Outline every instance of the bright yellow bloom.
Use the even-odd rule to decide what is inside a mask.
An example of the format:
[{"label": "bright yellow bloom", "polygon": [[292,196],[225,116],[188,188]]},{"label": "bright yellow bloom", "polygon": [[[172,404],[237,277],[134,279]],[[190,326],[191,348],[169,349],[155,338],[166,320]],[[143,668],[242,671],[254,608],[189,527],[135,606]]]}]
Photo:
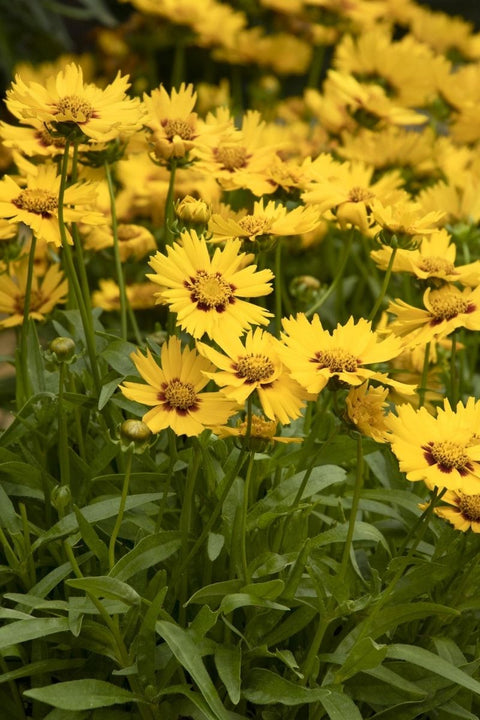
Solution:
[{"label": "bright yellow bloom", "polygon": [[[441,229],[424,238],[419,248],[410,250],[398,249],[395,256],[392,267],[393,272],[407,272],[422,280],[433,280],[440,284],[447,282],[458,282],[467,286],[475,286],[480,285],[480,260],[461,266],[455,266],[456,248],[455,244],[451,241],[451,237],[445,229]],[[371,252],[371,257],[382,270],[387,270],[392,251],[390,247],[385,246],[380,249]]]},{"label": "bright yellow bloom", "polygon": [[407,479],[413,481],[424,481],[431,490],[435,487],[456,491],[460,490],[469,495],[480,494],[480,441],[475,432],[478,427],[480,416],[480,402],[470,397],[466,404],[459,402],[454,410],[446,399],[443,408],[439,408],[436,416],[431,415],[426,408],[414,409],[408,404],[398,406],[396,416],[392,414],[388,417],[391,447],[399,462],[401,471],[406,473]]},{"label": "bright yellow bloom", "polygon": [[264,451],[272,444],[276,442],[285,444],[302,442],[303,438],[299,437],[285,436],[276,436],[277,424],[276,420],[266,420],[264,417],[253,414],[252,417],[249,437],[247,439],[247,420],[239,420],[235,427],[226,425],[212,428],[213,432],[219,437],[224,438],[229,437],[233,437],[241,441],[246,448],[260,452]]},{"label": "bright yellow bloom", "polygon": [[452,285],[448,284],[438,289],[427,288],[423,296],[424,308],[418,308],[410,305],[400,299],[391,302],[387,310],[397,318],[388,326],[396,335],[404,337],[405,343],[412,347],[417,345],[444,338],[458,328],[464,327],[470,330],[480,330],[480,285],[474,289],[466,288],[462,291]]},{"label": "bright yellow bloom", "polygon": [[[26,186],[21,186],[10,176],[5,176],[0,182],[0,218],[4,218],[13,223],[23,222],[40,238],[60,247],[61,243],[58,216],[58,199],[60,184],[60,179],[54,164],[45,164],[38,167],[35,174],[26,176]],[[105,219],[103,214],[89,210],[95,202],[97,188],[92,183],[77,183],[66,188],[64,195],[64,219],[66,223],[80,221],[86,224],[104,225]],[[66,229],[67,239],[72,243],[69,231]]]},{"label": "bright yellow bloom", "polygon": [[205,428],[225,424],[236,409],[236,405],[217,392],[200,392],[209,381],[204,372],[211,368],[209,361],[187,347],[182,350],[181,341],[173,335],[161,348],[161,368],[157,363],[148,349],[145,357],[139,350],[131,356],[139,373],[147,384],[126,381],[119,388],[128,399],[152,407],[142,418],[152,432],[157,433],[170,426],[177,435],[198,436]]},{"label": "bright yellow bloom", "polygon": [[150,95],[144,95],[144,102],[147,112],[144,124],[151,131],[150,142],[153,146],[156,157],[160,160],[168,160],[172,158],[184,158],[193,147],[199,136],[201,124],[196,113],[192,112],[196,101],[196,94],[193,89],[193,85],[182,83],[178,91],[173,87],[170,96],[163,86],[153,90]]},{"label": "bright yellow bloom", "polygon": [[439,221],[443,219],[444,215],[443,211],[436,211],[426,212],[420,203],[405,200],[388,206],[384,206],[378,201],[372,201],[372,213],[373,217],[380,229],[385,229],[394,234],[408,236],[425,235],[435,232],[438,228]]},{"label": "bright yellow bloom", "polygon": [[193,230],[181,233],[180,242],[167,247],[167,255],[158,252],[151,259],[149,264],[156,273],[146,276],[163,289],[157,294],[158,302],[168,304],[171,311],[177,313],[177,324],[195,338],[201,338],[205,333],[214,340],[232,336],[238,337],[251,325],[266,325],[271,313],[240,298],[264,296],[272,291],[271,282],[273,275],[269,268],[256,272],[256,265],[252,265],[253,254],[240,253],[240,240],[228,241],[222,249],[218,248],[210,258],[207,242]]},{"label": "bright yellow bloom", "polygon": [[208,228],[212,235],[211,242],[219,242],[229,239],[239,238],[246,239],[253,242],[263,236],[275,235],[280,236],[296,235],[312,231],[321,224],[320,215],[317,209],[300,205],[290,211],[283,205],[270,201],[265,204],[262,199],[254,203],[253,213],[240,212],[234,216],[226,217],[222,214],[214,213],[210,219]]},{"label": "bright yellow bloom", "polygon": [[455,529],[466,532],[470,529],[476,533],[480,533],[480,494],[465,494],[460,488],[457,491],[446,491],[442,497],[442,502],[448,503],[435,508],[435,514],[451,523]]},{"label": "bright yellow bloom", "polygon": [[[8,273],[0,274],[0,313],[8,316],[0,321],[0,328],[5,328],[17,326],[23,324],[25,296],[27,282],[28,264],[28,257],[24,256],[21,260],[10,264]],[[43,277],[33,274],[29,315],[33,320],[43,321],[56,305],[65,302],[68,290],[68,285],[57,263],[49,267]]]},{"label": "bright yellow bloom", "polygon": [[472,221],[476,222],[480,221],[480,180],[477,174],[463,171],[458,178],[448,183],[439,182],[420,191],[418,199],[426,213],[442,212],[444,216],[443,221],[451,223],[461,221],[468,223]]},{"label": "bright yellow bloom", "polygon": [[84,84],[82,68],[74,63],[70,63],[55,76],[49,77],[44,86],[35,82],[24,83],[19,74],[8,92],[6,103],[10,112],[24,124],[45,123],[50,129],[59,130],[59,123],[78,128],[83,134],[94,141],[105,142],[136,131],[140,127],[142,114],[139,99],[129,99],[126,95],[126,91],[129,86],[128,76],[122,77],[119,72],[113,82],[103,89],[91,84]]},{"label": "bright yellow bloom", "polygon": [[377,442],[383,443],[387,441],[387,435],[386,412],[388,405],[386,399],[389,392],[388,388],[369,386],[368,382],[366,382],[357,387],[351,388],[346,398],[346,410],[348,419],[357,429],[362,434],[372,438]]},{"label": "bright yellow bloom", "polygon": [[233,337],[229,339],[218,338],[217,342],[225,354],[221,353],[204,343],[197,343],[198,350],[217,367],[219,371],[204,373],[221,387],[224,395],[242,405],[251,394],[256,391],[264,413],[270,420],[279,420],[283,425],[300,416],[306,393],[289,375],[281,362],[279,354],[279,341],[267,332],[258,328],[247,333],[243,340]]},{"label": "bright yellow bloom", "polygon": [[[386,362],[399,355],[403,347],[403,343],[393,335],[383,340],[371,328],[371,323],[362,318],[355,323],[353,317],[343,326],[338,324],[332,333],[323,329],[319,316],[315,314],[310,322],[302,312],[295,317],[284,318],[282,322],[285,331],[282,335],[284,347],[281,351],[281,357],[295,379],[310,393],[320,393],[330,380],[349,386],[357,386],[370,379],[396,387],[400,385],[404,391],[408,392],[409,386],[397,383],[384,373],[369,369],[366,365]],[[410,392],[414,393],[414,388],[410,386]]]},{"label": "bright yellow bloom", "polygon": [[[107,311],[116,311],[120,310],[120,292],[119,287],[113,280],[107,279],[101,279],[99,282],[99,290],[92,292],[92,306],[99,307]],[[155,287],[150,283],[133,283],[126,286],[126,290],[127,298],[131,308],[135,310],[149,309],[155,307]]]},{"label": "bright yellow bloom", "polygon": [[[139,259],[156,250],[157,245],[154,237],[148,229],[140,225],[119,223],[117,229],[120,259],[123,263],[129,258]],[[106,225],[100,227],[94,228],[85,236],[84,245],[85,249],[99,251],[108,247],[112,247],[114,243],[112,228]]]}]

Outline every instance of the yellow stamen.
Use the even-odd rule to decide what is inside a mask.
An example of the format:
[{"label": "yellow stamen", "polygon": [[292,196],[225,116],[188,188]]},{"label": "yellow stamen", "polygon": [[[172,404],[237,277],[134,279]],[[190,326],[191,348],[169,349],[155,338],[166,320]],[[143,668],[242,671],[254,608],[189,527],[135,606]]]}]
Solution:
[{"label": "yellow stamen", "polygon": [[46,217],[48,217],[58,208],[58,201],[55,194],[45,189],[30,189],[26,188],[12,202],[17,208]]},{"label": "yellow stamen", "polygon": [[55,114],[58,121],[72,121],[80,124],[86,122],[94,116],[95,112],[93,107],[89,102],[82,98],[75,95],[66,95],[57,102],[56,106],[57,110]]},{"label": "yellow stamen", "polygon": [[198,271],[196,277],[185,283],[186,287],[191,291],[191,296],[192,302],[196,302],[198,309],[206,311],[215,310],[218,312],[224,312],[227,306],[235,301],[234,294],[235,287],[224,280],[220,273],[208,273],[205,271]]},{"label": "yellow stamen", "polygon": [[222,168],[229,171],[245,167],[248,156],[247,149],[242,146],[225,146],[223,147],[215,148],[214,152],[217,162],[219,162]]},{"label": "yellow stamen", "polygon": [[328,368],[331,373],[350,372],[354,372],[357,370],[358,362],[356,357],[351,353],[343,348],[336,348],[328,350],[321,350],[315,353],[315,357],[311,361],[318,364],[319,368]]},{"label": "yellow stamen", "polygon": [[468,495],[462,492],[458,492],[458,506],[465,519],[476,522],[480,521],[480,494]]},{"label": "yellow stamen", "polygon": [[197,409],[198,405],[198,399],[193,384],[181,382],[177,377],[164,385],[163,392],[159,394],[159,399],[163,400],[170,408],[182,412]]},{"label": "yellow stamen", "polygon": [[185,140],[191,140],[194,136],[193,128],[187,121],[179,119],[171,119],[161,122],[168,139],[172,140],[176,136],[177,136]]},{"label": "yellow stamen", "polygon": [[267,356],[260,354],[249,354],[240,358],[234,365],[237,377],[244,379],[248,385],[265,380],[271,377],[274,371],[274,366],[272,362]]}]

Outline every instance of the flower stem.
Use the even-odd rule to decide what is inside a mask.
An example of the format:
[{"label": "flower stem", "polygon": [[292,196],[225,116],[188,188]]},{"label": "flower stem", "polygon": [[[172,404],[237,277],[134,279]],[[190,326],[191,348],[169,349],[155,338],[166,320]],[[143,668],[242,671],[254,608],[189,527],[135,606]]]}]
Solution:
[{"label": "flower stem", "polygon": [[255,455],[255,451],[251,450],[249,453],[248,465],[244,484],[243,499],[241,525],[241,556],[243,580],[246,585],[250,582],[250,578],[248,568],[246,544],[247,528],[247,515],[248,511],[250,487]]},{"label": "flower stem", "polygon": [[353,227],[348,240],[345,245],[341,261],[337,273],[329,287],[320,297],[304,314],[309,317],[324,304],[336,288],[339,283],[342,279],[355,235],[355,230]]},{"label": "flower stem", "polygon": [[130,446],[126,453],[126,457],[124,479],[122,491],[118,513],[112,534],[110,538],[109,547],[109,569],[111,570],[115,563],[115,545],[122,522],[128,493],[131,471],[133,455],[133,450]]},{"label": "flower stem", "polygon": [[364,479],[364,475],[363,442],[362,437],[359,433],[357,436],[357,451],[356,474],[353,498],[349,519],[349,523],[338,579],[339,584],[343,584],[348,565],[355,527],[356,518]]},{"label": "flower stem", "polygon": [[276,337],[280,337],[282,313],[282,287],[283,281],[281,273],[282,249],[282,241],[279,237],[275,249],[275,331]]},{"label": "flower stem", "polygon": [[64,403],[64,398],[66,374],[66,362],[61,362],[59,368],[58,415],[58,446],[60,469],[60,485],[70,488],[70,468],[68,442],[68,434]]},{"label": "flower stem", "polygon": [[379,295],[375,304],[368,318],[368,319],[372,324],[378,312],[381,307],[385,297],[387,291],[391,276],[394,262],[398,247],[393,247],[392,250],[387,268]]},{"label": "flower stem", "polygon": [[28,359],[27,344],[31,295],[33,280],[34,267],[36,244],[36,237],[33,233],[29,254],[23,313],[23,320],[21,328],[20,343],[20,367],[21,379],[20,384],[21,396],[19,392],[19,408],[32,396],[32,387],[28,370]]},{"label": "flower stem", "polygon": [[104,164],[109,194],[110,201],[111,221],[113,240],[114,259],[120,298],[120,314],[121,336],[122,340],[127,340],[127,311],[128,301],[126,291],[124,272],[120,256],[118,233],[118,227],[116,211],[115,194],[113,184],[112,175],[109,162],[106,160]]},{"label": "flower stem", "polygon": [[459,378],[456,361],[457,357],[457,340],[456,333],[453,331],[451,338],[450,372],[450,402],[453,409],[457,404],[458,400]]},{"label": "flower stem", "polygon": [[427,384],[429,363],[430,347],[429,341],[425,346],[424,360],[423,365],[420,386],[418,389],[419,401],[419,407],[423,407],[425,400],[425,396],[427,388]]},{"label": "flower stem", "polygon": [[170,161],[170,174],[164,214],[164,239],[165,245],[169,245],[173,238],[171,227],[173,221],[174,211],[174,189],[177,164],[177,160],[173,157]]},{"label": "flower stem", "polygon": [[325,54],[325,45],[318,45],[314,47],[312,61],[310,65],[307,82],[307,87],[318,88],[322,73]]},{"label": "flower stem", "polygon": [[[179,524],[181,536],[181,549],[182,567],[188,554],[188,550],[193,512],[194,494],[198,472],[201,464],[202,454],[198,439],[196,440],[193,449],[194,454],[192,463],[187,474],[185,490]],[[188,574],[184,571],[180,576],[180,591],[179,595],[180,603],[180,616],[179,620],[181,625],[185,625],[186,615],[184,605],[187,599],[188,585]]]}]

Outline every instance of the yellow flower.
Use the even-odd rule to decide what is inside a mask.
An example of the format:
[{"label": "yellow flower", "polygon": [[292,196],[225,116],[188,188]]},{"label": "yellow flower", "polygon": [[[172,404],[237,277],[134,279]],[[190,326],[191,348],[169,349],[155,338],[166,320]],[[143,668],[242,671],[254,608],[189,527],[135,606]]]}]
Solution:
[{"label": "yellow flower", "polygon": [[[440,284],[444,282],[459,282],[467,286],[476,286],[480,284],[480,260],[461,266],[455,266],[456,247],[446,229],[441,229],[424,238],[419,248],[410,250],[398,249],[395,256],[392,267],[393,272],[407,272],[422,280],[433,280]],[[391,248],[385,246],[380,249],[371,252],[371,257],[382,270],[387,270],[392,252]]]},{"label": "yellow flower", "polygon": [[[120,291],[118,286],[113,280],[107,279],[101,279],[99,282],[99,290],[92,292],[92,306],[99,307],[107,311],[115,311],[120,310]],[[151,283],[133,283],[126,286],[126,292],[128,301],[132,309],[137,310],[149,309],[155,307],[155,290]]]},{"label": "yellow flower", "polygon": [[282,436],[276,436],[277,428],[277,422],[274,420],[266,420],[264,417],[253,414],[251,421],[250,434],[247,439],[247,420],[241,421],[240,419],[235,427],[226,425],[212,428],[213,432],[220,438],[233,437],[238,439],[243,443],[246,448],[260,452],[264,451],[273,443],[277,442],[286,444],[293,443],[299,443],[303,441],[302,437]]},{"label": "yellow flower", "polygon": [[466,404],[459,402],[454,410],[446,399],[443,408],[439,408],[436,416],[431,415],[426,408],[414,409],[408,404],[397,407],[397,415],[389,414],[388,421],[391,447],[399,462],[400,470],[406,473],[407,480],[416,481],[424,481],[430,489],[437,487],[456,491],[460,490],[469,495],[480,493],[480,443],[475,431],[478,427],[480,416],[480,402],[476,401],[470,397]]},{"label": "yellow flower", "polygon": [[320,393],[330,380],[349,386],[357,386],[370,379],[396,387],[400,385],[404,392],[414,392],[414,388],[406,385],[397,383],[385,374],[365,367],[366,365],[386,362],[399,355],[403,347],[402,341],[393,335],[383,340],[371,328],[371,323],[362,318],[355,323],[353,317],[343,326],[338,324],[332,333],[323,329],[319,316],[314,314],[311,323],[304,314],[300,313],[296,317],[284,318],[282,322],[285,332],[281,334],[285,347],[280,351],[282,359],[294,378],[310,393]]},{"label": "yellow flower", "polygon": [[383,443],[387,441],[387,434],[386,411],[388,407],[386,400],[389,390],[386,388],[369,386],[368,381],[357,387],[351,388],[346,398],[346,405],[347,417],[350,422],[355,425],[359,432],[373,439],[377,442]]},{"label": "yellow flower", "polygon": [[218,340],[227,336],[239,336],[251,325],[266,325],[271,313],[240,298],[259,297],[270,293],[273,275],[269,268],[256,272],[256,265],[250,264],[255,256],[239,252],[241,241],[229,241],[222,249],[217,248],[212,258],[209,254],[207,242],[193,230],[181,233],[180,242],[167,247],[167,255],[158,252],[151,259],[149,264],[156,273],[146,276],[163,289],[157,294],[158,301],[169,305],[171,311],[177,313],[177,324],[195,338],[201,338],[205,333],[211,338]]},{"label": "yellow flower", "polygon": [[469,529],[476,533],[480,533],[480,494],[467,494],[460,489],[445,492],[442,497],[442,501],[448,504],[435,508],[435,514],[451,523],[454,528],[466,533]]},{"label": "yellow flower", "polygon": [[409,236],[424,235],[432,233],[438,229],[438,225],[444,216],[444,212],[440,211],[436,211],[426,212],[420,203],[407,200],[386,206],[377,200],[372,202],[372,213],[373,217],[380,229],[384,229],[398,236]]},{"label": "yellow flower", "polygon": [[391,302],[387,310],[397,318],[388,326],[392,332],[405,338],[405,343],[412,347],[417,345],[444,338],[458,328],[464,327],[470,330],[480,330],[480,285],[474,289],[466,288],[462,291],[452,285],[448,284],[438,289],[427,288],[423,296],[424,308],[418,308],[410,305],[400,299]]},{"label": "yellow flower", "polygon": [[444,216],[443,222],[454,222],[463,221],[469,224],[473,221],[477,223],[480,219],[480,182],[478,174],[464,171],[458,174],[458,178],[448,183],[444,182],[439,182],[432,186],[425,188],[419,193],[418,199],[426,213],[442,212]]},{"label": "yellow flower", "polygon": [[[150,231],[143,226],[131,224],[119,223],[117,229],[120,259],[124,262],[131,257],[137,259],[141,258],[156,249],[157,245],[154,237]],[[85,249],[97,251],[113,246],[113,233],[110,226],[105,225],[100,227],[94,228],[88,233],[85,239],[84,244]]]},{"label": "yellow flower", "polygon": [[193,85],[182,83],[178,91],[173,87],[170,96],[163,86],[153,90],[150,95],[144,95],[144,102],[147,112],[144,124],[151,132],[150,141],[153,146],[156,157],[160,160],[168,160],[172,158],[184,158],[194,146],[199,134],[199,122],[197,114],[193,112],[196,100],[196,94],[193,89]]},{"label": "yellow flower", "polygon": [[224,395],[242,405],[251,394],[256,391],[264,413],[270,420],[277,420],[285,424],[300,416],[306,393],[287,373],[280,359],[279,352],[279,341],[267,332],[259,328],[248,332],[243,341],[236,336],[229,339],[218,338],[217,342],[225,354],[221,353],[204,343],[197,343],[200,353],[209,359],[220,371],[210,372],[204,373],[221,387]]},{"label": "yellow flower", "polygon": [[147,384],[126,381],[119,388],[128,399],[152,407],[142,418],[152,432],[157,433],[170,426],[177,435],[198,436],[205,428],[225,424],[230,416],[235,413],[236,405],[217,392],[200,392],[209,381],[203,373],[211,367],[210,362],[187,347],[182,350],[180,339],[173,336],[161,348],[161,368],[157,363],[148,349],[145,357],[139,350],[131,356],[139,373]]},{"label": "yellow flower", "polygon": [[263,236],[275,235],[280,236],[296,235],[312,231],[321,224],[320,217],[317,209],[300,205],[290,211],[284,206],[273,201],[269,201],[265,205],[263,199],[254,203],[253,213],[238,213],[236,217],[226,217],[222,214],[214,213],[209,222],[208,229],[213,235],[210,242],[220,242],[227,239],[242,238],[253,242]]},{"label": "yellow flower", "polygon": [[[57,173],[56,167],[52,164],[45,164],[36,168],[36,172],[26,176],[26,187],[21,186],[10,176],[5,176],[0,182],[0,218],[4,218],[13,223],[23,222],[35,233],[38,238],[59,246],[61,245],[58,216],[58,199],[60,184],[60,177]],[[88,183],[77,183],[66,188],[64,196],[64,219],[66,223],[80,221],[87,224],[102,224],[106,221],[102,214],[88,209],[95,203],[96,193],[95,185]],[[67,237],[70,243],[72,242],[68,229],[66,229]]]},{"label": "yellow flower", "polygon": [[45,124],[51,129],[58,131],[61,123],[67,129],[76,129],[94,141],[105,142],[126,134],[132,134],[140,127],[142,114],[139,99],[129,99],[126,95],[126,91],[129,86],[128,76],[122,77],[119,72],[113,82],[103,89],[91,84],[84,84],[82,68],[74,63],[70,63],[55,76],[47,79],[44,86],[35,82],[24,83],[19,74],[8,92],[6,103],[9,111],[23,123],[28,124],[40,122]]},{"label": "yellow flower", "polygon": [[[28,262],[28,257],[24,256],[21,260],[10,264],[8,273],[0,274],[0,313],[9,316],[0,321],[0,328],[7,328],[23,324],[25,295],[27,282]],[[41,279],[37,274],[33,274],[30,301],[29,317],[42,322],[56,305],[65,302],[68,290],[68,285],[58,264],[50,266]]]}]

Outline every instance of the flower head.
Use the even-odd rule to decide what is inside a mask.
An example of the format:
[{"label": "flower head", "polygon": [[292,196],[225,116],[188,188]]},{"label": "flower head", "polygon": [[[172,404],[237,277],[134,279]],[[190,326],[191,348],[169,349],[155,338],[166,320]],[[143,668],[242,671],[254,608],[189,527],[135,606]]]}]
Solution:
[{"label": "flower head", "polygon": [[476,533],[480,533],[480,494],[466,494],[461,489],[454,491],[447,491],[442,497],[442,501],[447,504],[435,508],[435,513],[440,517],[448,521],[458,530],[465,532],[470,529]]},{"label": "flower head", "polygon": [[359,386],[351,388],[346,398],[346,411],[348,420],[354,425],[359,432],[373,439],[378,442],[386,442],[387,436],[386,411],[388,407],[386,400],[388,393],[388,388],[369,386],[367,382]]},{"label": "flower head", "polygon": [[177,435],[197,436],[207,427],[225,424],[227,420],[235,411],[237,405],[217,392],[200,392],[209,381],[203,372],[211,368],[209,361],[187,347],[182,350],[180,339],[173,336],[161,348],[161,368],[148,349],[145,357],[139,350],[131,355],[132,359],[138,371],[147,384],[125,381],[120,387],[123,394],[129,399],[152,408],[141,418],[154,434],[170,426]]},{"label": "flower head", "polygon": [[214,433],[222,438],[229,437],[233,437],[239,439],[243,446],[250,450],[254,450],[258,452],[264,451],[272,444],[276,442],[287,444],[290,443],[299,443],[303,441],[302,437],[282,436],[276,436],[277,424],[276,420],[268,420],[261,416],[253,414],[251,420],[250,433],[247,437],[248,425],[247,420],[239,420],[235,427],[226,425],[213,428]]},{"label": "flower head", "polygon": [[245,297],[259,297],[270,293],[273,274],[267,269],[256,271],[256,265],[251,265],[254,255],[239,252],[240,241],[230,241],[222,249],[217,248],[211,258],[209,254],[207,242],[193,230],[181,233],[180,242],[167,247],[167,255],[157,252],[150,260],[150,265],[155,272],[146,276],[162,287],[157,296],[158,301],[169,304],[171,311],[177,313],[177,321],[181,328],[196,338],[200,338],[206,333],[210,338],[217,339],[227,336],[240,336],[250,325],[267,324],[270,313],[262,308],[240,298]]}]

